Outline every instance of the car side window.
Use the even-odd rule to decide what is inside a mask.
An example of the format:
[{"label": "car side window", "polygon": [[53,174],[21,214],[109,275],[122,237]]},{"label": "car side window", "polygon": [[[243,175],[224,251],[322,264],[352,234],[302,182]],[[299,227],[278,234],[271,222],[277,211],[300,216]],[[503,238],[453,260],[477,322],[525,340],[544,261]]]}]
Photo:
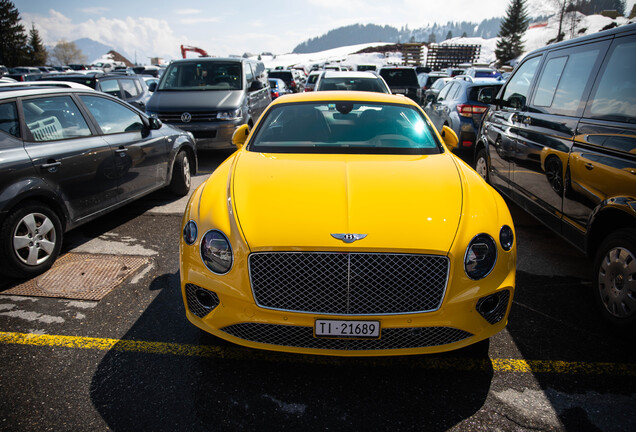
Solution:
[{"label": "car side window", "polygon": [[438,97],[438,101],[445,100],[448,94],[455,83],[448,83],[440,92]]},{"label": "car side window", "polygon": [[43,98],[26,99],[22,101],[22,106],[26,125],[32,136],[34,141],[49,141],[87,136],[92,134],[85,120],[77,106],[70,96],[48,96]]},{"label": "car side window", "polygon": [[463,92],[464,88],[461,84],[457,83],[455,83],[453,88],[449,93],[448,99],[453,100],[457,99],[461,94]]},{"label": "car side window", "polygon": [[541,57],[537,56],[523,63],[509,80],[504,91],[503,100],[505,105],[515,109],[522,109],[526,106],[526,101],[532,81],[536,72]]},{"label": "car side window", "polygon": [[634,54],[636,50],[636,36],[621,38],[615,40],[605,64],[600,72],[587,105],[584,117],[603,120],[636,123],[636,77],[635,73],[636,61]]},{"label": "car side window", "polygon": [[125,100],[133,98],[138,96],[139,94],[138,90],[133,79],[123,79],[121,80],[120,81],[120,85],[123,91],[124,97]]},{"label": "car side window", "polygon": [[550,54],[541,73],[532,104],[538,111],[554,114],[581,116],[583,104],[582,99],[589,82],[591,74],[595,67],[600,51],[599,43],[582,47],[573,52],[569,50],[561,50]]},{"label": "car side window", "polygon": [[121,104],[103,97],[82,95],[80,97],[100,127],[104,134],[114,134],[128,132],[138,131],[142,130],[144,124],[140,116],[130,109]]},{"label": "car side window", "polygon": [[244,65],[246,78],[248,85],[252,82],[254,78],[251,66],[249,63],[245,63]]},{"label": "car side window", "polygon": [[0,131],[1,131],[19,138],[20,136],[20,132],[19,121],[15,102],[9,102],[0,104]]},{"label": "car side window", "polygon": [[112,80],[108,80],[100,81],[99,85],[102,92],[109,94],[116,97],[121,98],[121,94],[118,82],[116,79],[110,79]]}]

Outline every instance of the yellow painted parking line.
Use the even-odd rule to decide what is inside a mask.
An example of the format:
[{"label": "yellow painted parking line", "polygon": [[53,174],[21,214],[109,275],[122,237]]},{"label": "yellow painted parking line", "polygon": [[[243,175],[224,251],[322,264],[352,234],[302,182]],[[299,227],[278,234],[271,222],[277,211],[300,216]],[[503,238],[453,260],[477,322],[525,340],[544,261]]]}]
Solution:
[{"label": "yellow painted parking line", "polygon": [[[263,359],[268,355],[275,355],[271,352],[255,350],[238,346],[227,347],[207,346],[189,344],[86,337],[7,332],[0,332],[0,344],[10,344],[49,347],[58,347],[106,351],[115,351],[210,358],[237,359]],[[495,372],[528,373],[544,373],[625,376],[636,376],[636,363],[578,362],[546,360],[501,359],[444,358],[427,357],[410,357],[413,365],[426,369],[473,371],[487,371],[491,369]],[[318,356],[287,356],[276,360],[288,361],[292,357],[301,362],[328,364],[333,363],[335,358]]]}]

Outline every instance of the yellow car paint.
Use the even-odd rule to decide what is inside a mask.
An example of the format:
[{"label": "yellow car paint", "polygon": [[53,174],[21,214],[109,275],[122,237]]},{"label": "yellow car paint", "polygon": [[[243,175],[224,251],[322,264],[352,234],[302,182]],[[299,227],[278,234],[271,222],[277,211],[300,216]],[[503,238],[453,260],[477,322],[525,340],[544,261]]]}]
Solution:
[{"label": "yellow car paint", "polygon": [[[249,144],[266,111],[239,149],[217,168],[207,181],[193,192],[184,214],[183,226],[192,219],[198,226],[197,240],[191,246],[180,240],[180,269],[182,293],[188,319],[196,326],[223,339],[248,347],[298,353],[345,356],[401,355],[440,352],[459,348],[490,337],[505,328],[515,286],[516,241],[508,252],[502,248],[499,238],[500,229],[505,225],[515,228],[504,200],[467,165],[449,151],[433,155],[306,154],[260,153],[249,151]],[[249,255],[265,251],[304,252],[344,252],[444,255],[450,260],[447,284],[441,307],[433,312],[359,316],[318,314],[267,309],[256,305],[251,285],[248,261]],[[448,327],[471,333],[470,337],[447,344],[405,348],[348,350],[315,348],[258,342],[237,337],[223,331],[225,327],[241,323],[259,323],[268,325],[312,327],[317,319],[378,320],[382,329]],[[268,109],[280,104],[341,100],[388,103],[412,106],[425,116],[418,106],[404,97],[364,92],[316,92],[279,97]],[[497,246],[497,260],[491,272],[480,280],[469,279],[464,268],[464,259],[469,242],[479,233],[489,234]],[[226,235],[232,247],[233,261],[231,269],[225,275],[216,275],[203,265],[200,249],[201,238],[208,230],[219,230]],[[201,319],[188,308],[186,284],[193,284],[218,294],[220,304]],[[491,325],[476,309],[479,299],[507,289],[510,294],[503,319]],[[364,239],[348,244],[331,237],[331,233],[367,233]],[[441,143],[442,138],[432,129]]]}]

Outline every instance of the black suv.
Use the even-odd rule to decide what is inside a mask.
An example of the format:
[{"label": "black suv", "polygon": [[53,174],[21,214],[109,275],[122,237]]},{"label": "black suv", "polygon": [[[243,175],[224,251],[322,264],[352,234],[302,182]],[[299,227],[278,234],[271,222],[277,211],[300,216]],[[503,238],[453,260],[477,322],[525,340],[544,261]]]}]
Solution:
[{"label": "black suv", "polygon": [[268,73],[268,78],[275,78],[282,79],[290,90],[293,92],[299,92],[303,91],[302,83],[295,79],[292,70],[273,70]]},{"label": "black suv", "polygon": [[595,301],[606,320],[620,326],[634,325],[636,319],[636,23],[545,47],[527,55],[510,77],[485,116],[477,143],[476,170],[496,188],[594,260],[593,291]]},{"label": "black suv", "polygon": [[412,67],[384,67],[380,69],[379,73],[385,81],[393,94],[401,94],[406,96],[413,100],[420,105],[422,104],[422,90],[418,81],[417,76],[416,69]]},{"label": "black suv", "polygon": [[83,84],[96,90],[106,93],[124,100],[145,113],[147,103],[151,96],[150,90],[142,77],[135,75],[127,75],[115,73],[107,74],[99,72],[86,74],[59,74],[55,75],[51,74],[42,77],[41,80],[70,81]]},{"label": "black suv", "polygon": [[196,147],[192,135],[148,117],[117,98],[91,90],[44,88],[2,87],[0,96],[0,272],[15,277],[32,277],[45,271],[51,266],[60,252],[64,232],[162,187],[168,187],[175,195],[184,196],[189,192],[191,174],[197,171]]}]

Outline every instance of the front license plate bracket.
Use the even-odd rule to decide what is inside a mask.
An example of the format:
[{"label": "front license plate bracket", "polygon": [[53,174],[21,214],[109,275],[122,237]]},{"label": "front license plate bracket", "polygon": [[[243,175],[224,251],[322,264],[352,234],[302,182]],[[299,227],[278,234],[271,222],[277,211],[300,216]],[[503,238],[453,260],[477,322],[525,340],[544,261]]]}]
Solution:
[{"label": "front license plate bracket", "polygon": [[372,320],[336,320],[316,319],[314,327],[314,337],[319,338],[332,338],[355,339],[379,339],[381,334],[381,326],[380,321]]}]

